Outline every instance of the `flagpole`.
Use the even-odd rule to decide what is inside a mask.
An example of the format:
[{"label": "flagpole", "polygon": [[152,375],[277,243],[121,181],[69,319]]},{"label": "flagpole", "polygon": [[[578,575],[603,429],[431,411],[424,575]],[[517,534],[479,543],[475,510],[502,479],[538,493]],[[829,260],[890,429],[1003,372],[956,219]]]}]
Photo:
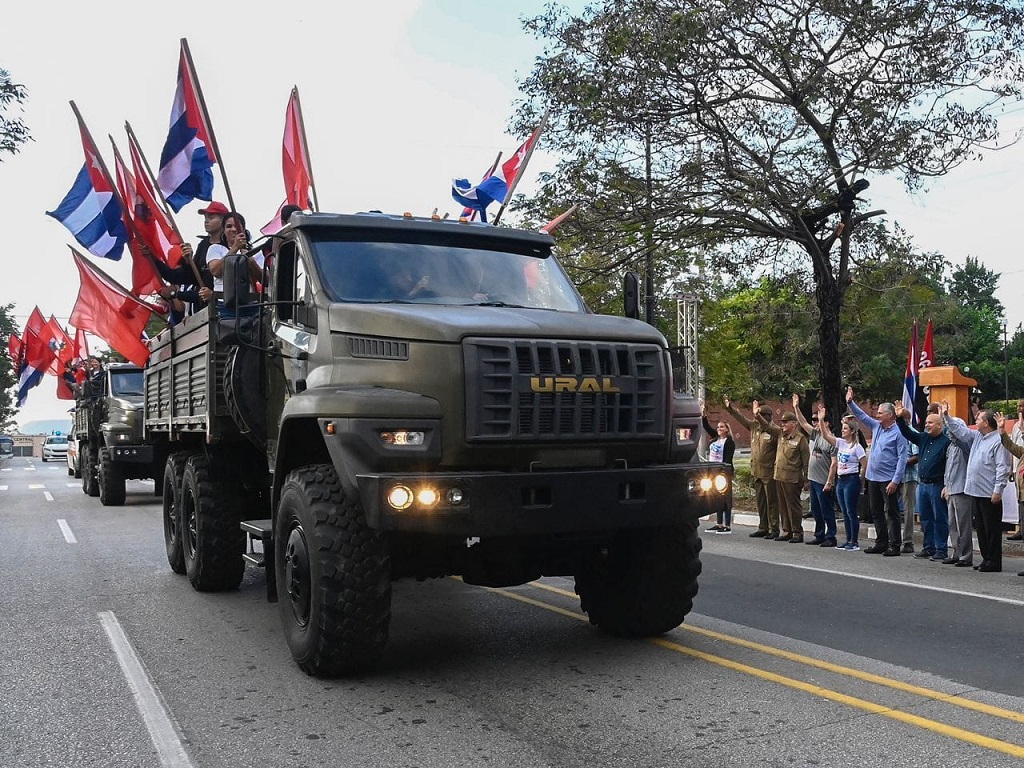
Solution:
[{"label": "flagpole", "polygon": [[296,111],[302,144],[303,161],[309,173],[310,185],[313,201],[313,211],[319,211],[319,207],[314,176],[308,150],[308,143],[304,124],[304,120],[301,107],[301,103],[297,86],[293,86],[292,93],[295,99]]},{"label": "flagpole", "polygon": [[568,209],[550,221],[550,222],[540,229],[541,232],[550,234],[553,231],[562,223],[575,213],[579,205],[578,203],[574,204]]},{"label": "flagpole", "polygon": [[[157,198],[162,205],[165,216],[171,225],[180,242],[185,242],[168,205],[162,190],[156,182],[147,160],[129,123],[125,121],[125,126],[129,139],[130,145],[134,145],[135,150],[142,162],[144,170],[147,174],[150,187],[156,194]],[[201,287],[206,286],[194,261],[190,256],[185,256],[184,251],[182,254],[190,267],[196,280],[196,284]]]},{"label": "flagpole", "polygon": [[502,214],[511,200],[514,192],[531,158],[535,148],[539,142],[540,137],[549,117],[549,110],[546,109],[539,124],[531,136],[530,143],[527,153],[519,167],[514,178],[510,183],[505,198],[493,220],[493,225],[497,225]]},{"label": "flagpole", "polygon": [[205,100],[186,38],[181,38],[181,48],[186,59],[187,69],[187,75],[192,82],[197,96],[203,120],[213,146],[224,185],[229,206],[233,211],[235,208],[221,153],[216,138]]}]

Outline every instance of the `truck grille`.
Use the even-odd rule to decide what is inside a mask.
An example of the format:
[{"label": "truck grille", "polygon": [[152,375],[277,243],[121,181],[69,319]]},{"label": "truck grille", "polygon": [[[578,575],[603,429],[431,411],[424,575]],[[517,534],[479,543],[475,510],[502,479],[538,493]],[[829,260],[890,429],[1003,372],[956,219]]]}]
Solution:
[{"label": "truck grille", "polygon": [[666,428],[666,374],[661,351],[657,346],[620,343],[548,340],[500,340],[471,338],[463,341],[466,367],[467,440],[571,441],[618,440],[643,438],[664,439]]}]

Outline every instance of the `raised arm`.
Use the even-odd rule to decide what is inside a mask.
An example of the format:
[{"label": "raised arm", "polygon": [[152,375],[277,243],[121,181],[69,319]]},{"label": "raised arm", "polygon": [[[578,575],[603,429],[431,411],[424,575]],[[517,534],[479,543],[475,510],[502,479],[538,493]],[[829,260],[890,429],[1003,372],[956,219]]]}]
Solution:
[{"label": "raised arm", "polygon": [[798,424],[803,432],[810,438],[813,428],[805,419],[800,409],[800,397],[797,393],[793,393],[792,398],[792,402],[793,410],[797,419]]},{"label": "raised arm", "polygon": [[837,446],[836,436],[832,432],[829,425],[825,420],[826,410],[824,406],[818,408],[818,428],[823,438],[833,446]]},{"label": "raised arm", "polygon": [[735,408],[733,406],[729,398],[725,396],[723,403],[727,411],[737,419],[747,430],[752,430],[756,421],[749,419]]}]

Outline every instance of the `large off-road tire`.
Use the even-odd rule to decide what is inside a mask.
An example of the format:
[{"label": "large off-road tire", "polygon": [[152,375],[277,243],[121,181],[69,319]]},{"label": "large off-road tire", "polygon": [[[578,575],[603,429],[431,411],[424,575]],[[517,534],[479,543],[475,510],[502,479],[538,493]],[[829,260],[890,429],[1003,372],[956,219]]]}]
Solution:
[{"label": "large off-road tire", "polygon": [[82,482],[83,492],[89,496],[94,497],[99,496],[99,485],[97,477],[97,464],[91,450],[87,448],[83,454],[80,454],[80,460],[82,467]]},{"label": "large off-road tire", "polygon": [[275,566],[280,610],[287,642],[295,661],[308,674],[318,677],[356,673],[372,666],[380,656],[388,638],[391,609],[390,558],[382,536],[367,526],[359,500],[346,494],[332,465],[313,465],[290,472],[282,487],[275,530]]},{"label": "large off-road tire", "polygon": [[109,449],[102,447],[99,451],[98,482],[99,497],[102,505],[107,506],[120,506],[124,504],[126,496],[126,482],[122,469],[113,461]]},{"label": "large off-road tire", "polygon": [[702,568],[699,556],[701,546],[695,519],[682,525],[655,529],[634,529],[620,532],[607,547],[593,553],[580,573],[576,575],[576,592],[580,597],[582,610],[588,614],[591,623],[614,635],[635,637],[659,635],[678,626],[690,611],[698,588],[697,580]]},{"label": "large off-road tire", "polygon": [[241,517],[240,508],[241,488],[236,483],[211,479],[209,459],[204,454],[194,454],[187,459],[183,474],[180,511],[180,525],[185,571],[193,588],[199,591],[222,591],[238,588],[244,574],[245,535],[240,528]]},{"label": "large off-road tire", "polygon": [[186,573],[183,550],[181,520],[181,503],[185,465],[190,455],[186,452],[178,452],[170,455],[167,460],[161,482],[155,483],[162,491],[164,540],[167,558],[173,572],[179,574]]}]

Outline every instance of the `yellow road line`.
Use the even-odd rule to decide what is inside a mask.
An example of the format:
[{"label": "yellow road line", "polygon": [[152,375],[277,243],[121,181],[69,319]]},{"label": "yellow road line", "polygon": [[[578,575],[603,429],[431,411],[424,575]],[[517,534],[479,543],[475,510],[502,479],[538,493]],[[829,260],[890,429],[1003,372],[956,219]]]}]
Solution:
[{"label": "yellow road line", "polygon": [[[711,630],[684,624],[677,628],[685,631],[710,637],[718,640],[838,674],[935,700],[1015,722],[1024,723],[1024,713],[1006,709],[964,698],[959,694],[949,694],[877,675],[743,639],[724,634]],[[542,589],[574,599],[579,599],[575,593],[538,582],[531,582],[530,586]]]},{"label": "yellow road line", "polygon": [[[812,684],[807,683],[725,658],[692,649],[663,638],[650,638],[649,643],[729,669],[756,677],[874,714],[880,715],[949,737],[1019,758],[1024,758],[1024,746],[1004,741],[898,710]],[[491,589],[494,593],[565,616],[582,621],[587,621],[585,616],[503,589]],[[531,586],[539,586],[555,593],[566,595],[572,594],[566,591],[533,582]]]}]

